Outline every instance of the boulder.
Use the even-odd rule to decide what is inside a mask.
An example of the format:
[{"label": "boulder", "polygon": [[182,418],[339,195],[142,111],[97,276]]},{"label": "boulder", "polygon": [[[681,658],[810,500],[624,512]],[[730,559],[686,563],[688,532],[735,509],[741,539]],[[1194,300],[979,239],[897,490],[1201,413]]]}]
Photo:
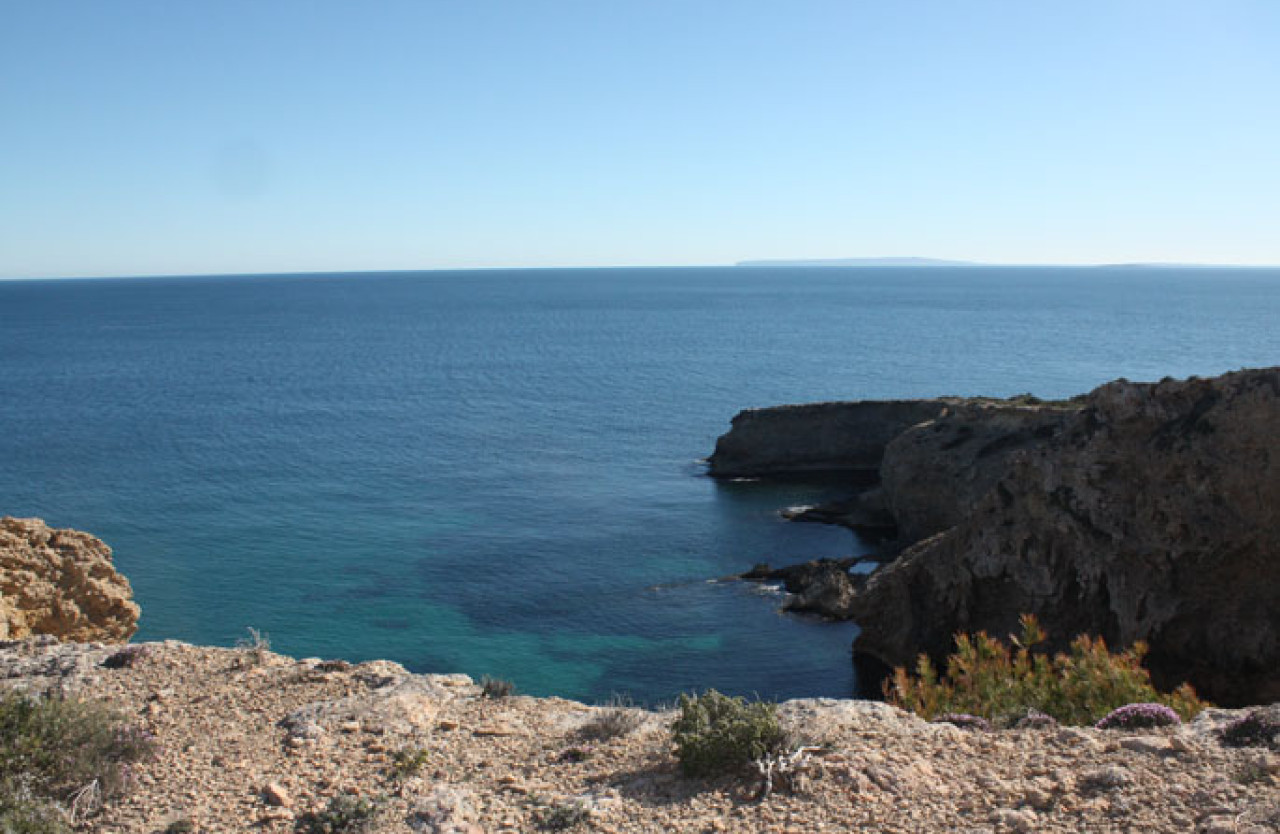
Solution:
[{"label": "boulder", "polygon": [[68,529],[51,529],[41,519],[5,517],[0,518],[0,639],[18,639],[38,634],[51,635],[65,641],[88,642],[124,642],[136,632],[139,613],[128,580],[114,569],[111,548],[90,534]]},{"label": "boulder", "polygon": [[[920,651],[941,659],[951,650],[954,633],[985,630],[998,636],[1017,632],[1020,613],[1035,613],[1058,648],[1080,633],[1099,634],[1117,648],[1143,639],[1151,645],[1147,663],[1160,686],[1190,680],[1204,696],[1228,705],[1280,700],[1280,411],[1280,368],[1236,372],[1216,378],[1141,384],[1120,380],[1095,389],[1046,436],[1009,454],[1003,472],[955,525],[913,545],[894,563],[877,571],[857,597],[855,617],[862,629],[854,649],[890,665],[908,665]],[[922,531],[946,521],[921,522]]]}]

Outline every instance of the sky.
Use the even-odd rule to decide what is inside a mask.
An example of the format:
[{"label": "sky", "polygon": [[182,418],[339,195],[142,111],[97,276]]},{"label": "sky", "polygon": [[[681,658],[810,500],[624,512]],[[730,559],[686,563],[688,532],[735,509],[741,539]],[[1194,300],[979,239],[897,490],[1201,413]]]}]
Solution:
[{"label": "sky", "polygon": [[0,277],[27,277],[617,265],[723,264],[747,259],[918,256],[1010,263],[1185,262],[1280,265],[1280,1],[841,0],[448,0],[185,2],[0,0]]}]

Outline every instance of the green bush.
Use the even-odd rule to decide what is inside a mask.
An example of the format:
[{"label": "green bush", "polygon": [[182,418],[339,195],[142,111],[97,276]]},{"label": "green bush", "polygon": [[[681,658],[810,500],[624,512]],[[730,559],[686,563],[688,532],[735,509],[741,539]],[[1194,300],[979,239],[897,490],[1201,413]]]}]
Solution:
[{"label": "green bush", "polygon": [[388,771],[388,775],[393,779],[401,780],[417,775],[428,764],[430,757],[429,751],[423,748],[413,747],[405,747],[393,753]]},{"label": "green bush", "polygon": [[[131,726],[106,705],[96,702],[50,697],[38,697],[11,691],[0,694],[0,831],[60,831],[64,813],[82,816],[95,812],[100,801],[122,793],[129,781],[129,766],[154,754],[154,740],[144,731]],[[43,829],[31,821],[46,818]]]},{"label": "green bush", "polygon": [[63,809],[49,800],[35,796],[22,780],[6,779],[0,786],[0,832],[7,834],[70,834],[67,815]]},{"label": "green bush", "polygon": [[570,804],[556,803],[535,810],[533,816],[535,824],[539,830],[548,831],[567,831],[585,823],[590,820],[590,810],[583,805],[575,802]]},{"label": "green bush", "polygon": [[295,825],[296,829],[304,834],[353,834],[370,830],[379,811],[378,805],[372,801],[348,794],[333,797],[326,808],[320,811],[311,811],[299,817]]},{"label": "green bush", "polygon": [[706,777],[736,773],[767,754],[781,751],[786,736],[779,725],[776,705],[768,702],[747,702],[744,698],[727,696],[711,689],[702,695],[682,695],[679,700],[680,715],[671,728],[682,773],[690,777]]},{"label": "green bush", "polygon": [[1033,651],[1033,647],[1046,639],[1034,616],[1023,615],[1021,636],[1011,638],[1012,647],[982,633],[956,636],[956,651],[947,659],[945,675],[940,675],[927,656],[920,656],[914,676],[899,666],[883,686],[889,702],[930,719],[949,712],[980,716],[1007,725],[1035,710],[1070,726],[1093,724],[1118,707],[1133,703],[1150,702],[1165,704],[1187,721],[1206,706],[1186,684],[1168,695],[1155,690],[1141,662],[1148,648],[1141,641],[1122,653],[1111,653],[1102,639],[1081,635],[1071,643],[1068,652],[1051,655]]}]

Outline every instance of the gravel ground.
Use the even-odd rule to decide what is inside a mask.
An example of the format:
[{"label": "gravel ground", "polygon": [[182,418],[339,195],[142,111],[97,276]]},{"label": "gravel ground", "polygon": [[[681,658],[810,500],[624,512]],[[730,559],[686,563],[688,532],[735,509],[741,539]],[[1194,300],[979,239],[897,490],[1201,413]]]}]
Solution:
[{"label": "gravel ground", "polygon": [[[668,732],[672,714],[593,707],[555,698],[489,698],[465,675],[411,675],[395,663],[297,660],[253,649],[202,648],[173,642],[144,644],[132,667],[108,670],[99,663],[118,649],[38,639],[0,643],[0,682],[36,689],[57,688],[110,702],[155,734],[161,749],[156,759],[137,766],[134,789],[79,827],[92,832],[163,832],[186,820],[195,832],[305,831],[305,818],[343,795],[366,799],[378,809],[368,831],[497,832],[568,830],[587,832],[1186,832],[1249,834],[1280,831],[1280,757],[1270,750],[1222,748],[1212,730],[1234,714],[1212,709],[1190,726],[1137,733],[1072,728],[982,733],[931,724],[886,705],[860,701],[806,700],[782,704],[783,722],[809,743],[822,744],[793,786],[781,786],[762,801],[758,777],[695,781],[679,777]],[[585,736],[604,723],[623,733],[594,741]]]}]

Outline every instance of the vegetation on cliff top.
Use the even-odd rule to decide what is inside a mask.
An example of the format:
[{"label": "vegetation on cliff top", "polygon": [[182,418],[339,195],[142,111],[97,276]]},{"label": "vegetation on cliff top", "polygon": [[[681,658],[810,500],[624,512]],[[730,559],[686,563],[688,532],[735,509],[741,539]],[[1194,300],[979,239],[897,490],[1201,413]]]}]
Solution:
[{"label": "vegetation on cliff top", "polygon": [[68,826],[99,811],[103,801],[124,792],[130,782],[130,765],[154,754],[154,743],[148,733],[130,725],[103,703],[52,696],[37,697],[24,693],[11,691],[0,694],[0,831],[28,834],[57,834],[70,830]]},{"label": "vegetation on cliff top", "polygon": [[1009,727],[1030,714],[1044,714],[1066,725],[1094,725],[1114,710],[1133,703],[1165,704],[1186,721],[1207,706],[1187,684],[1168,694],[1157,692],[1141,662],[1148,648],[1140,642],[1124,652],[1112,653],[1101,638],[1080,635],[1071,643],[1068,652],[1051,655],[1033,649],[1047,637],[1033,616],[1023,615],[1021,635],[1010,637],[1010,646],[983,633],[956,636],[956,651],[947,658],[945,674],[940,674],[928,657],[921,654],[914,674],[899,666],[885,683],[884,690],[890,702],[929,719],[958,714],[978,716]]}]

